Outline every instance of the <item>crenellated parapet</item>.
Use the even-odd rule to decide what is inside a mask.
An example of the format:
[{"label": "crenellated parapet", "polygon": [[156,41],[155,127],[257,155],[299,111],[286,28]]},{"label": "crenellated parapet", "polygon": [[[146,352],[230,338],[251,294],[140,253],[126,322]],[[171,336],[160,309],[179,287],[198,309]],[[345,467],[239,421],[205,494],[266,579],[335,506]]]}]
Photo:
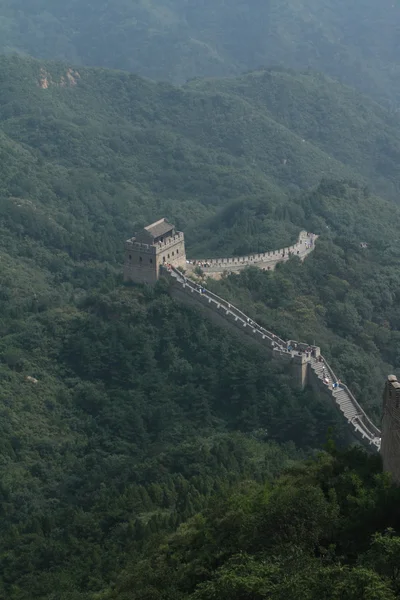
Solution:
[{"label": "crenellated parapet", "polygon": [[314,234],[301,230],[297,243],[291,246],[263,253],[252,253],[248,255],[237,257],[206,259],[196,259],[188,262],[187,267],[189,273],[198,266],[208,275],[212,275],[227,272],[237,272],[249,266],[253,266],[265,270],[274,270],[277,264],[288,260],[293,256],[297,256],[300,260],[304,260],[307,255],[312,252],[315,246],[315,242],[318,237]]}]

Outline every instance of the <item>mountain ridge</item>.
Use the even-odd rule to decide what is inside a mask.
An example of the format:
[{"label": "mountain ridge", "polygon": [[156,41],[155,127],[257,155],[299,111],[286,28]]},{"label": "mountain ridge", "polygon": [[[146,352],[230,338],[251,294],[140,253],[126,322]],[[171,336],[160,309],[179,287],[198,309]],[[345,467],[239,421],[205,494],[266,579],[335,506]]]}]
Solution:
[{"label": "mountain ridge", "polygon": [[308,68],[328,74],[359,89],[380,101],[398,108],[400,95],[398,80],[399,67],[397,23],[400,17],[398,7],[390,0],[382,0],[379,7],[370,0],[356,0],[351,4],[344,2],[306,0],[300,5],[293,0],[284,2],[255,0],[250,6],[238,0],[206,0],[200,8],[194,0],[142,0],[131,5],[121,0],[110,3],[105,0],[87,0],[84,6],[76,0],[37,0],[34,4],[21,0],[3,0],[0,51],[34,55],[41,59],[57,59],[81,65],[123,69],[156,79],[168,80],[180,84],[193,77],[238,75],[244,71],[262,66],[280,66],[302,70]]}]

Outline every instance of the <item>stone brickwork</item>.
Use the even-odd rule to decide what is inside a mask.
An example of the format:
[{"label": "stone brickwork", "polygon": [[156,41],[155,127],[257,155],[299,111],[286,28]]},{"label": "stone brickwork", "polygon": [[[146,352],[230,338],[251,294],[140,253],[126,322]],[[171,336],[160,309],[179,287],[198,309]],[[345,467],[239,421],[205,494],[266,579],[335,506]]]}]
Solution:
[{"label": "stone brickwork", "polygon": [[315,242],[318,237],[314,234],[301,230],[298,240],[295,245],[264,253],[254,253],[239,257],[204,259],[196,259],[192,261],[186,266],[188,273],[194,270],[198,265],[208,275],[212,276],[227,272],[238,272],[249,266],[253,266],[265,270],[274,270],[277,264],[288,260],[292,256],[296,256],[303,261],[308,254],[314,250]]},{"label": "stone brickwork", "polygon": [[135,236],[126,242],[125,247],[124,280],[133,282],[154,284],[159,278],[160,267],[168,265],[185,268],[189,275],[198,265],[209,277],[218,276],[225,272],[230,273],[238,272],[248,266],[254,266],[264,270],[274,270],[277,264],[288,260],[292,256],[296,256],[302,261],[313,250],[318,236],[301,230],[297,243],[288,247],[264,253],[256,253],[240,257],[195,260],[187,261],[185,252],[184,233],[175,230],[175,227],[164,218],[140,230]]},{"label": "stone brickwork", "polygon": [[186,267],[186,261],[184,235],[182,232],[176,231],[174,225],[170,224],[166,219],[162,219],[144,228],[132,238],[125,243],[124,281],[131,281],[137,283],[144,283],[153,284],[158,280],[161,266],[163,265],[170,264],[176,267]]},{"label": "stone brickwork", "polygon": [[389,375],[385,385],[383,397],[382,439],[382,446],[381,451],[384,470],[391,473],[393,480],[400,485],[400,384],[395,375]]}]

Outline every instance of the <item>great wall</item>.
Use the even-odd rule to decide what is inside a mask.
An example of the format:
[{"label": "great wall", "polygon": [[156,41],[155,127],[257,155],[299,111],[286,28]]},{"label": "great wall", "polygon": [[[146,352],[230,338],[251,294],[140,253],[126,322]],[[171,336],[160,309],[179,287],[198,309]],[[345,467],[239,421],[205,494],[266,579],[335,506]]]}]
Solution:
[{"label": "great wall", "polygon": [[201,310],[204,315],[219,326],[226,328],[243,339],[262,348],[269,355],[270,359],[278,361],[288,368],[296,385],[302,389],[307,386],[338,409],[349,425],[349,430],[355,438],[374,452],[379,452],[381,445],[381,433],[362,408],[346,385],[341,382],[325,359],[321,356],[319,347],[291,340],[285,341],[255,322],[251,318],[227,301],[219,297],[205,287],[202,282],[198,283],[192,279],[197,266],[206,277],[216,277],[222,273],[235,273],[249,266],[257,267],[263,270],[273,270],[278,263],[284,262],[296,255],[301,261],[314,250],[316,240],[318,236],[302,231],[296,244],[274,251],[233,258],[193,260],[189,261],[185,258],[184,233],[176,231],[174,226],[164,218],[144,228],[125,244],[124,280],[142,283],[155,283],[162,274],[170,281],[170,293],[177,300]]},{"label": "great wall", "polygon": [[354,437],[374,451],[379,451],[381,439],[380,431],[369,418],[346,385],[338,382],[338,387],[333,387],[339,380],[331,367],[321,355],[319,347],[297,342],[292,340],[284,341],[276,335],[262,327],[233,305],[201,285],[193,281],[177,269],[171,267],[163,269],[165,275],[171,280],[171,295],[177,300],[201,310],[210,319],[218,325],[229,329],[242,337],[246,336],[247,340],[260,346],[274,359],[286,362],[297,385],[302,388],[308,385],[320,396],[324,397],[336,407],[347,421]]},{"label": "great wall", "polygon": [[235,273],[249,266],[257,267],[263,270],[274,270],[277,264],[289,260],[291,256],[296,256],[303,261],[306,257],[314,248],[315,241],[319,237],[302,230],[296,244],[273,251],[262,253],[254,253],[244,256],[227,258],[199,259],[187,261],[186,271],[191,272],[198,266],[205,274],[215,278],[222,273]]}]

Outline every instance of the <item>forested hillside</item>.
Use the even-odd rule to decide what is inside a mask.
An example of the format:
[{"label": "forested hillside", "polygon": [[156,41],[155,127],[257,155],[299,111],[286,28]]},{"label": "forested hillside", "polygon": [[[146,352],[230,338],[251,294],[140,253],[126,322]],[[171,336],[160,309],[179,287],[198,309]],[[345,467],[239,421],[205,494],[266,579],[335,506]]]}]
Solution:
[{"label": "forested hillside", "polygon": [[[239,304],[270,330],[279,332],[284,339],[294,339],[320,343],[329,361],[379,424],[381,412],[382,383],[389,372],[398,369],[400,354],[400,323],[399,319],[400,275],[398,267],[400,255],[397,232],[399,225],[399,213],[388,204],[351,184],[323,181],[317,189],[297,197],[296,202],[281,206],[282,219],[300,219],[314,231],[322,231],[314,253],[302,264],[295,258],[284,266],[280,265],[275,273],[265,273],[252,269],[211,284],[218,294]],[[237,225],[222,232],[227,240],[240,233],[240,222],[249,246],[254,247],[263,213],[261,208],[250,205],[237,214]]]},{"label": "forested hillside", "polygon": [[146,556],[132,562],[127,570],[121,574],[116,586],[103,596],[103,600],[283,600],[288,598],[300,600],[393,600],[399,597],[400,589],[399,571],[400,545],[394,529],[400,527],[398,506],[400,495],[399,489],[390,486],[387,477],[380,472],[379,461],[353,450],[341,455],[334,450],[309,463],[296,465],[271,485],[245,481],[232,493],[219,495],[207,512],[198,515],[183,525],[158,548],[149,550]]},{"label": "forested hillside", "polygon": [[[246,76],[229,90],[226,81],[191,85],[179,88],[120,72],[81,68],[14,57],[0,59],[0,363],[1,457],[0,466],[0,595],[11,600],[100,600],[127,569],[176,526],[206,508],[216,493],[228,494],[239,481],[271,482],[286,467],[324,445],[329,430],[339,447],[349,442],[345,427],[332,408],[309,393],[294,390],[287,375],[257,351],[238,345],[235,339],[204,321],[200,315],[171,301],[166,280],[153,289],[123,285],[121,275],[123,243],[140,226],[165,215],[185,231],[189,255],[200,253],[227,254],[273,249],[296,239],[300,228],[310,229],[321,235],[316,249],[302,266],[295,258],[271,274],[251,271],[210,284],[283,336],[316,341],[377,421],[383,377],[396,368],[400,354],[398,300],[400,293],[398,233],[400,210],[391,198],[399,183],[396,171],[382,168],[381,156],[390,158],[400,133],[396,118],[357,95],[352,105],[348,89],[341,88],[324,109],[332,122],[331,141],[304,132],[273,108],[273,89],[263,102],[268,77],[293,89],[310,112],[316,91],[330,95],[330,81],[276,72]],[[351,151],[339,125],[347,127],[356,104],[373,116],[370,138],[385,137],[380,158],[371,156],[371,147],[355,141]],[[385,197],[374,195],[379,186]]]},{"label": "forested hillside", "polygon": [[[72,68],[17,58],[0,59],[0,118],[4,160],[2,184],[13,198],[28,196],[36,199],[36,219],[40,219],[41,210],[52,210],[52,217],[64,232],[74,223],[75,244],[81,238],[82,216],[107,218],[107,236],[114,240],[112,256],[122,237],[160,212],[166,212],[187,230],[195,230],[199,222],[236,201],[251,199],[269,203],[270,215],[286,196],[318,184],[322,178],[347,178],[366,183],[390,197],[398,197],[399,175],[396,166],[400,141],[400,120],[378,106],[340,86],[332,94],[333,84],[328,80],[306,76],[296,76],[275,71],[239,78],[235,84],[230,82],[194,84],[179,90],[167,84],[155,84],[126,73]],[[85,233],[85,251],[87,254],[101,233],[96,219],[97,232]],[[278,237],[269,241],[270,248],[284,241]],[[286,101],[287,111],[276,109],[282,100]],[[108,248],[102,244],[99,250],[105,259]],[[93,228],[93,219],[87,219],[87,227]],[[322,124],[330,124],[328,128],[322,133]],[[353,136],[347,135],[351,122]],[[355,121],[354,113],[364,116]],[[296,235],[292,227],[288,235]]]},{"label": "forested hillside", "polygon": [[[352,88],[344,86],[320,74],[273,69],[254,72],[236,78],[214,79],[200,79],[190,83],[190,89],[206,92],[238,97],[250,104],[253,110],[257,109],[268,115],[275,121],[298,135],[303,140],[316,146],[333,158],[351,167],[369,179],[375,189],[398,200],[399,194],[398,180],[398,165],[400,161],[400,146],[398,134],[400,120],[398,115],[384,109]],[[287,158],[290,166],[292,156],[289,152]]]},{"label": "forested hillside", "polygon": [[301,3],[291,0],[254,0],[249,3],[238,0],[205,0],[200,3],[196,0],[140,0],[135,2],[99,0],[1,0],[0,47],[1,52],[27,53],[39,57],[71,61],[75,64],[125,69],[152,78],[181,83],[192,77],[234,75],[260,67],[280,66],[301,69],[310,68],[333,76],[397,108],[400,96],[398,27],[400,22],[399,5],[392,0],[382,0],[378,3],[372,0],[306,0]]}]

